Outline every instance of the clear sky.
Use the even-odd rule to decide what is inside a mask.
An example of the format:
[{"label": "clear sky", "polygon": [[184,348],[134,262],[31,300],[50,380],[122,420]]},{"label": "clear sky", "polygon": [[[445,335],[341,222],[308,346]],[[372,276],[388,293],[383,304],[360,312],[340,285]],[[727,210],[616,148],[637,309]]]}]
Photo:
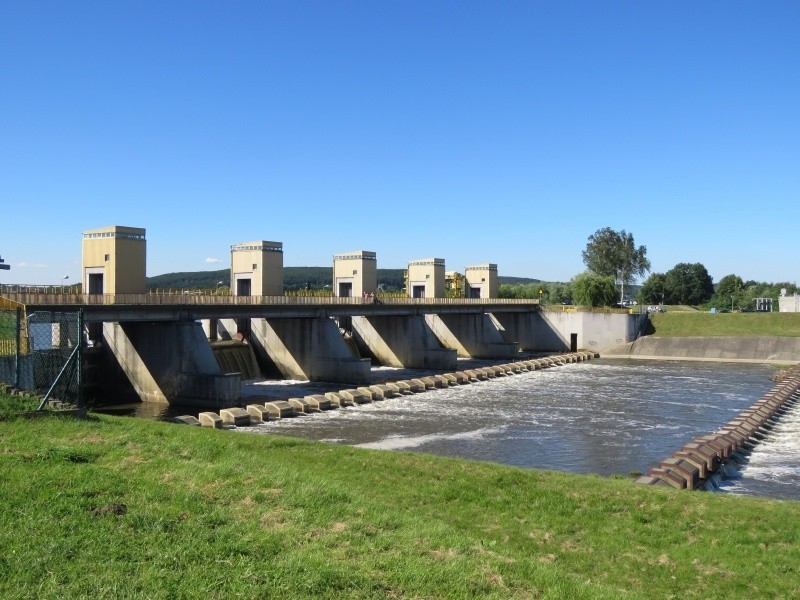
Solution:
[{"label": "clear sky", "polygon": [[63,276],[80,281],[81,232],[114,224],[147,228],[148,275],[229,268],[231,245],[261,239],[283,242],[285,266],[328,266],[334,253],[362,249],[377,252],[379,268],[405,268],[410,259],[445,257],[448,271],[486,262],[498,263],[499,274],[565,282],[584,269],[581,256],[589,235],[603,227],[629,231],[646,248],[654,272],[665,272],[680,262],[703,262],[715,281],[730,273],[764,282],[800,280],[800,3],[796,1],[416,1],[71,1],[0,0],[0,256],[13,267],[0,273],[0,283],[59,284]]}]

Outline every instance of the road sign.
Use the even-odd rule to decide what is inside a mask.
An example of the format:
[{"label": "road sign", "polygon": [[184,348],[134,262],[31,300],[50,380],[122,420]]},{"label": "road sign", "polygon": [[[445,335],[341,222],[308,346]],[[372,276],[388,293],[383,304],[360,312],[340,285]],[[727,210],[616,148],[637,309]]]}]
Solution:
[{"label": "road sign", "polygon": [[8,270],[10,269],[10,265],[5,264],[1,256],[0,258],[0,270]]}]

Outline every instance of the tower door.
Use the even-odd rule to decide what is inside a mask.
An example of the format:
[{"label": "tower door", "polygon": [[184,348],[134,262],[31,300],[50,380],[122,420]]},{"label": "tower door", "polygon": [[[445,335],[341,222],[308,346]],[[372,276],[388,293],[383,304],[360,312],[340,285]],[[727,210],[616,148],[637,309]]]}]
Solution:
[{"label": "tower door", "polygon": [[104,277],[103,273],[89,273],[88,276],[88,293],[91,294],[100,294],[100,295],[104,293]]},{"label": "tower door", "polygon": [[338,291],[338,297],[352,297],[352,290],[353,286],[352,282],[339,282]]},{"label": "tower door", "polygon": [[247,278],[236,279],[236,296],[251,296],[251,292],[252,288],[251,279]]}]

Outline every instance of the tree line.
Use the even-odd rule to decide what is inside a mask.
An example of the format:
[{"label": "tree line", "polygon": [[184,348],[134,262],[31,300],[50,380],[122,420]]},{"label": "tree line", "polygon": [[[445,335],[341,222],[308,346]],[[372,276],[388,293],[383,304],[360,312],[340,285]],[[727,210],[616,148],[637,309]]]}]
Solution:
[{"label": "tree line", "polygon": [[568,283],[550,283],[544,282],[499,286],[499,296],[507,298],[537,298],[547,304],[572,304],[595,307],[620,305],[627,299],[635,299],[641,305],[688,305],[703,308],[715,307],[721,310],[754,310],[756,298],[772,298],[775,305],[782,290],[791,295],[798,292],[797,286],[789,282],[769,283],[743,280],[740,276],[733,274],[725,276],[715,285],[703,263],[679,263],[664,273],[652,273],[638,288],[634,284],[636,279],[646,274],[651,266],[645,246],[636,246],[633,235],[624,230],[616,231],[607,227],[598,230],[588,238],[582,257],[587,270],[576,275]]}]

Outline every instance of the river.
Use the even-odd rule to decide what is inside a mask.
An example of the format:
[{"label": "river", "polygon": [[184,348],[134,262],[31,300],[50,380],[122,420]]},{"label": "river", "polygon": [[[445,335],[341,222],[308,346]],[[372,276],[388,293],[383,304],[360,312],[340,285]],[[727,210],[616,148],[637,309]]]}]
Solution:
[{"label": "river", "polygon": [[[375,449],[422,452],[518,466],[606,476],[624,476],[645,472],[698,435],[710,433],[756,401],[772,386],[773,367],[755,364],[595,359],[583,362],[386,400],[380,402],[240,428],[241,432],[285,435]],[[721,492],[800,499],[800,410],[784,419],[768,440],[759,444],[740,473],[722,485]],[[269,401],[339,389],[343,386],[301,382],[264,381],[243,383],[243,404]],[[375,380],[395,380],[421,376],[427,372],[381,368],[372,370]],[[474,368],[488,361],[459,361],[459,368]],[[165,417],[140,405],[139,416]]]},{"label": "river", "polygon": [[[696,436],[711,432],[753,403],[775,384],[769,379],[775,369],[765,365],[697,362],[604,360],[600,359],[460,386],[289,420],[273,421],[246,430],[255,433],[274,433],[376,449],[407,450],[528,467],[610,476],[645,472]],[[800,498],[800,411],[785,418],[768,441],[758,446],[737,478],[725,483],[719,491],[783,498]],[[315,392],[311,388],[275,385],[246,385],[245,394],[255,398],[286,397],[288,387],[294,396]],[[398,379],[411,376],[407,372],[382,369],[375,372],[381,379]]]}]

